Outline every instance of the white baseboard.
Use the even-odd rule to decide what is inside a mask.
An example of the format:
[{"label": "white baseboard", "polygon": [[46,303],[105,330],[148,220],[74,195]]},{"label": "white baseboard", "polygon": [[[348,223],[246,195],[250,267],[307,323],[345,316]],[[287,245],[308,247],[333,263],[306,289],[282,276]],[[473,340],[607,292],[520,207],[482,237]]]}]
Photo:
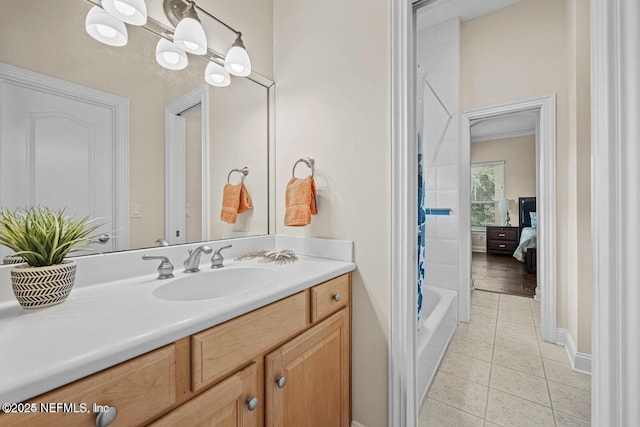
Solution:
[{"label": "white baseboard", "polygon": [[472,246],[472,252],[477,252],[486,253],[486,246]]},{"label": "white baseboard", "polygon": [[351,423],[351,427],[365,427],[364,425],[359,423],[355,421],[352,421]]},{"label": "white baseboard", "polygon": [[590,375],[591,375],[591,355],[578,352],[573,338],[568,330],[560,328],[556,328],[556,339],[558,344],[564,345],[573,370]]}]

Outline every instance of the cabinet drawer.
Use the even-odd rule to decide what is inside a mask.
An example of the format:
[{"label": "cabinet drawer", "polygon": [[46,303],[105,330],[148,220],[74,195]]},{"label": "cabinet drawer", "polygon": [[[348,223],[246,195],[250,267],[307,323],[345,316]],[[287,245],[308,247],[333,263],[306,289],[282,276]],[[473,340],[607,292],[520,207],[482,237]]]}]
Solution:
[{"label": "cabinet drawer", "polygon": [[117,416],[111,426],[128,426],[139,425],[173,405],[175,401],[176,383],[175,346],[172,344],[90,376],[30,400],[29,402],[74,404],[76,410],[82,410],[79,404],[84,403],[88,412],[84,413],[63,412],[62,408],[57,409],[58,413],[46,413],[39,407],[39,414],[6,414],[0,417],[0,424],[10,426],[47,426],[58,425],[67,427],[78,426],[94,426],[96,414],[92,413],[94,404],[117,408]]},{"label": "cabinet drawer", "polygon": [[311,288],[311,322],[313,323],[335,312],[344,307],[349,305],[350,293],[350,285],[349,281],[350,275],[346,274]]},{"label": "cabinet drawer", "polygon": [[279,344],[307,327],[309,317],[307,299],[307,292],[305,291],[279,301],[192,336],[191,341],[192,381],[191,387],[194,392],[238,369],[256,356]]},{"label": "cabinet drawer", "polygon": [[192,427],[217,426],[229,426],[258,427],[259,423],[259,417],[262,413],[256,405],[251,410],[248,405],[249,399],[255,399],[258,405],[264,405],[262,393],[259,393],[258,378],[258,370],[255,363],[236,373],[184,404],[150,425],[150,427],[159,427],[188,426]]},{"label": "cabinet drawer", "polygon": [[503,251],[513,252],[517,248],[517,244],[515,242],[511,241],[491,241],[487,243],[490,250]]},{"label": "cabinet drawer", "polygon": [[502,240],[517,241],[517,229],[502,229],[504,230],[496,229],[489,229],[487,238],[490,240]]}]

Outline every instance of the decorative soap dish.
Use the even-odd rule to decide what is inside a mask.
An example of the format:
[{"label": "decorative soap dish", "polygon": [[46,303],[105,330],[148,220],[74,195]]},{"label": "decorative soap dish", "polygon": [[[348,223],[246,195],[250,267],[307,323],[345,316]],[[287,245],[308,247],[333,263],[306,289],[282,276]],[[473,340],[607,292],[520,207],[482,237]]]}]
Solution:
[{"label": "decorative soap dish", "polygon": [[244,261],[249,260],[258,259],[258,262],[267,263],[285,264],[294,262],[298,260],[298,258],[293,250],[287,249],[279,251],[271,251],[263,250],[253,251],[241,256],[234,259],[237,261]]}]

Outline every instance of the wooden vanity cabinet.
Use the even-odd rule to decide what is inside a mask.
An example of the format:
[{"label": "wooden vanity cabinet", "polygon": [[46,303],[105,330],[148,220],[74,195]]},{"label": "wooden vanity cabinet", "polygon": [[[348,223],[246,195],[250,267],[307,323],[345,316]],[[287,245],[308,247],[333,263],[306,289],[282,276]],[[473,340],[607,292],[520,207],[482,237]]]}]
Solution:
[{"label": "wooden vanity cabinet", "polygon": [[[168,345],[29,400],[35,402],[88,402],[117,407],[117,416],[110,426],[172,426],[259,427],[265,426],[346,427],[350,424],[350,380],[351,342],[350,327],[351,275],[348,273]],[[96,413],[39,414],[0,414],[0,426],[95,426]]]},{"label": "wooden vanity cabinet", "polygon": [[265,364],[266,400],[265,418],[267,427],[302,426],[323,426],[348,427],[350,423],[350,355],[349,310],[343,309],[334,315],[300,335],[266,356]]},{"label": "wooden vanity cabinet", "polygon": [[[95,426],[96,415],[93,404],[100,405],[102,409],[107,406],[116,408],[118,414],[111,426],[132,426],[144,424],[172,406],[176,401],[176,396],[181,393],[176,364],[176,344],[172,344],[140,356],[27,401],[36,403],[38,407],[36,413],[9,413],[0,415],[0,425],[5,426],[45,427],[54,426],[76,427]],[[56,404],[67,404],[66,408]]]}]

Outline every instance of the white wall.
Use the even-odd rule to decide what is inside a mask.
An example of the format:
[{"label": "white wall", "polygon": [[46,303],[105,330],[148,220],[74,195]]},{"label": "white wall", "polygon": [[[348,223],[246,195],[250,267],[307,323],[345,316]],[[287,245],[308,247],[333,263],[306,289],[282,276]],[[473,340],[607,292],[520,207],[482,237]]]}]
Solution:
[{"label": "white wall", "polygon": [[[390,294],[390,55],[390,8],[388,0],[274,0],[274,76],[276,83],[276,181],[276,233],[354,240],[357,269],[353,277],[352,384],[353,420],[368,427],[387,426],[387,386]],[[316,180],[318,192],[318,215],[314,216],[310,226],[299,228],[283,226],[285,186],[291,175],[291,168],[298,158],[311,155],[316,159]],[[298,175],[303,177],[304,167],[298,166]]]},{"label": "white wall", "polygon": [[426,208],[451,208],[452,212],[450,216],[426,215],[426,225],[425,282],[427,286],[440,286],[457,291],[459,286],[459,265],[458,261],[459,231],[458,201],[459,183],[458,163],[459,159],[459,101],[460,23],[458,19],[453,19],[418,32],[416,49],[418,65],[426,72],[426,80],[430,86],[418,82],[418,96],[422,95],[424,110],[424,139],[423,144],[425,176]]}]

